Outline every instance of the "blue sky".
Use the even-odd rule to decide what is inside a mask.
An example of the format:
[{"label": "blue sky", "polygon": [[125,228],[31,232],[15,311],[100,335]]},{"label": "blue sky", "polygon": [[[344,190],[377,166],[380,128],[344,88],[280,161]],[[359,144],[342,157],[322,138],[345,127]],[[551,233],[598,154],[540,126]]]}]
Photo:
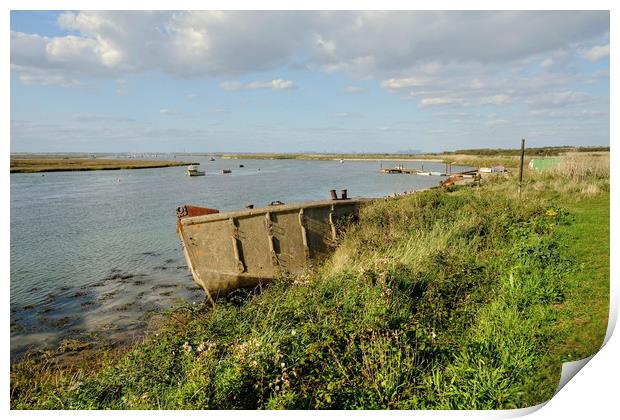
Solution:
[{"label": "blue sky", "polygon": [[11,152],[83,151],[88,152],[188,152],[211,151],[284,152],[394,152],[417,149],[425,152],[484,147],[516,148],[524,136],[530,146],[563,145],[609,145],[609,14],[605,12],[221,12],[12,12],[11,17]]}]

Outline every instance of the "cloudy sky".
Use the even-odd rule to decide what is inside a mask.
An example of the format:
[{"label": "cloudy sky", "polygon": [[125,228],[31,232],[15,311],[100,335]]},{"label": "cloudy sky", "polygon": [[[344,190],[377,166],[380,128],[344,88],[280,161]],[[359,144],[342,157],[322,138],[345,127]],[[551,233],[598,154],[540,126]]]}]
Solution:
[{"label": "cloudy sky", "polygon": [[598,12],[174,12],[56,12],[11,12],[11,152],[38,151],[141,152],[145,151],[358,152],[437,151],[479,147],[517,148],[524,136],[530,146],[559,145],[609,145],[609,12]]}]

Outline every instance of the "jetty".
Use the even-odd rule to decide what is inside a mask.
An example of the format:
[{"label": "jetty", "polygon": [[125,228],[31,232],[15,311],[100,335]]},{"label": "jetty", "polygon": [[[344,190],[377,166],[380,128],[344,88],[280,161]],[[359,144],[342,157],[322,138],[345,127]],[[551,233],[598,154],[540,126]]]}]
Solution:
[{"label": "jetty", "polygon": [[447,173],[442,172],[438,171],[424,171],[422,166],[422,169],[409,168],[405,168],[401,165],[394,168],[381,168],[381,173],[392,174],[405,174],[425,176],[447,176]]}]

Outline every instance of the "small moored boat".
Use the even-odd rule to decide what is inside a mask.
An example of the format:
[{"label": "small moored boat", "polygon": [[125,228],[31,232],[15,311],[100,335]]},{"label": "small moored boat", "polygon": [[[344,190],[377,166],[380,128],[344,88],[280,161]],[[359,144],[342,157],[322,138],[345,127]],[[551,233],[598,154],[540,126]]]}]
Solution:
[{"label": "small moored boat", "polygon": [[206,173],[207,172],[198,170],[197,165],[191,165],[187,167],[187,175],[192,176],[204,176]]}]

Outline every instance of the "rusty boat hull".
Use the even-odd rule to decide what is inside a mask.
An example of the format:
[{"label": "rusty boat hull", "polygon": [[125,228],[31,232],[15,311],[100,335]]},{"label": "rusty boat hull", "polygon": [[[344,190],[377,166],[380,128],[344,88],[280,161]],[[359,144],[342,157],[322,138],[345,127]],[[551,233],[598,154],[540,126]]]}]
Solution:
[{"label": "rusty boat hull", "polygon": [[298,273],[312,260],[328,255],[336,246],[340,228],[346,220],[351,220],[357,217],[360,207],[372,199],[362,198],[317,201],[294,204],[269,206],[262,208],[220,213],[212,209],[203,209],[191,206],[180,207],[178,211],[177,232],[182,244],[184,255],[195,282],[203,288],[210,297],[226,294],[236,289],[252,287],[268,282],[281,272]]}]

